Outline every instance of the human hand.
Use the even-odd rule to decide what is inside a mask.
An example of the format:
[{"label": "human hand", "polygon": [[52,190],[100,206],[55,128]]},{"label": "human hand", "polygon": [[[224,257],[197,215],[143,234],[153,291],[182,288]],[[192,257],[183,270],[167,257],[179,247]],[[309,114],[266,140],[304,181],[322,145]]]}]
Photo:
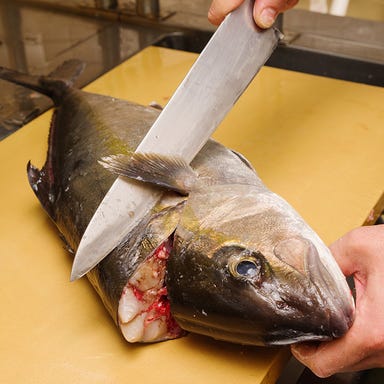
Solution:
[{"label": "human hand", "polygon": [[[291,8],[298,3],[299,0],[256,0],[254,6],[254,12],[253,10],[254,19],[257,25],[262,28],[268,28],[272,26],[278,14]],[[211,23],[215,25],[219,25],[228,13],[237,8],[245,1],[243,0],[213,0],[208,13],[208,18]]]},{"label": "human hand", "polygon": [[384,272],[384,225],[378,225],[358,228],[348,233],[333,244],[330,248],[343,273],[347,276],[353,275],[356,289],[356,307],[355,320],[349,331],[339,339],[318,344],[303,343],[291,346],[292,353],[295,357],[314,372],[318,377],[327,377],[338,372],[357,371],[373,368],[384,367],[384,296],[383,292]]}]

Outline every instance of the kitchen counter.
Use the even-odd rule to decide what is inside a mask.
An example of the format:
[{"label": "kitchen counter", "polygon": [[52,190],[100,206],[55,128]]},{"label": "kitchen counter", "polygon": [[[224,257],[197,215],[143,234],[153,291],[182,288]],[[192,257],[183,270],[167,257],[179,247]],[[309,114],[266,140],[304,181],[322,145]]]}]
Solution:
[{"label": "kitchen counter", "polygon": [[[218,383],[267,384],[275,382],[289,356],[288,348],[259,348],[234,345],[195,335],[172,341],[150,345],[130,345],[123,341],[96,294],[86,279],[69,284],[71,257],[65,249],[54,226],[40,206],[28,184],[25,169],[29,159],[39,168],[44,163],[51,110],[0,142],[0,173],[3,181],[0,196],[2,218],[0,222],[0,267],[1,291],[0,370],[3,383],[120,383],[124,382],[157,383]],[[383,104],[384,88],[352,83],[272,68],[264,67],[215,133],[215,138],[248,158],[268,187],[288,200],[328,244],[349,230],[363,224],[383,192],[384,163],[382,159],[384,109]],[[150,46],[87,86],[86,90],[135,101],[145,105],[155,101],[164,106],[196,58],[195,54]]]}]

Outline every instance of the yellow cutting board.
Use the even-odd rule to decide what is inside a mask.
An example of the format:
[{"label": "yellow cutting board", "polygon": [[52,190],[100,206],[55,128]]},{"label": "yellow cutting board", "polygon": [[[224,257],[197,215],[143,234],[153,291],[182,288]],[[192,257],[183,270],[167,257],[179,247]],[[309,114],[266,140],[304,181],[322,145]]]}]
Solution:
[{"label": "yellow cutting board", "polygon": [[[0,143],[1,207],[0,234],[0,376],[3,383],[168,383],[218,383],[267,384],[275,381],[289,356],[288,348],[257,348],[234,345],[195,335],[173,341],[149,345],[130,345],[124,342],[86,278],[70,284],[71,256],[66,252],[55,228],[43,211],[28,184],[26,174],[26,164],[29,159],[38,167],[44,163],[51,112],[47,112]],[[328,244],[351,228],[361,225],[383,191],[384,164],[382,160],[384,137],[384,89],[264,67],[215,134],[215,138],[249,158],[267,185],[287,199],[318,232]],[[147,104],[153,101],[165,104],[196,58],[195,54],[152,47],[146,49],[92,83],[87,90]]]}]

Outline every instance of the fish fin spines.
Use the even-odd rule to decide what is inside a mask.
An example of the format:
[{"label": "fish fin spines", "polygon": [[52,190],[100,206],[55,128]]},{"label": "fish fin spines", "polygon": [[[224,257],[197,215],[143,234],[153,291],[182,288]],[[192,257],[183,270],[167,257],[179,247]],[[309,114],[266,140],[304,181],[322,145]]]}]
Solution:
[{"label": "fish fin spines", "polygon": [[41,170],[36,167],[29,161],[27,165],[27,170],[28,180],[31,187],[41,204],[52,219],[55,220],[55,215],[52,203],[52,199],[51,186],[47,178],[46,172],[44,166]]},{"label": "fish fin spines", "polygon": [[168,156],[151,153],[133,153],[129,155],[119,155],[104,157],[98,162],[112,172],[116,174],[140,181],[149,183],[186,195],[190,192],[196,182],[197,176],[195,172],[182,158],[174,156]]}]

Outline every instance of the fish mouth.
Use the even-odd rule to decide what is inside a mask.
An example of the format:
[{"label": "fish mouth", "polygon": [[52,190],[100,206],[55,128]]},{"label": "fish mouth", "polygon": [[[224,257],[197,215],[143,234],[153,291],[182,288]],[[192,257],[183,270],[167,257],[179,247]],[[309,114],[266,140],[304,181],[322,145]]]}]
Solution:
[{"label": "fish mouth", "polygon": [[320,342],[329,341],[343,336],[349,329],[353,321],[353,316],[347,317],[337,314],[331,316],[321,324],[316,327],[313,331],[302,331],[295,329],[288,329],[272,331],[269,331],[264,343],[269,346],[288,345],[304,342]]},{"label": "fish mouth", "polygon": [[270,346],[280,346],[289,345],[297,343],[308,342],[320,342],[329,341],[333,339],[333,337],[325,335],[320,335],[313,333],[314,334],[309,333],[291,332],[287,332],[283,333],[278,331],[277,333],[273,333],[269,334],[267,340],[265,341],[265,345]]}]

